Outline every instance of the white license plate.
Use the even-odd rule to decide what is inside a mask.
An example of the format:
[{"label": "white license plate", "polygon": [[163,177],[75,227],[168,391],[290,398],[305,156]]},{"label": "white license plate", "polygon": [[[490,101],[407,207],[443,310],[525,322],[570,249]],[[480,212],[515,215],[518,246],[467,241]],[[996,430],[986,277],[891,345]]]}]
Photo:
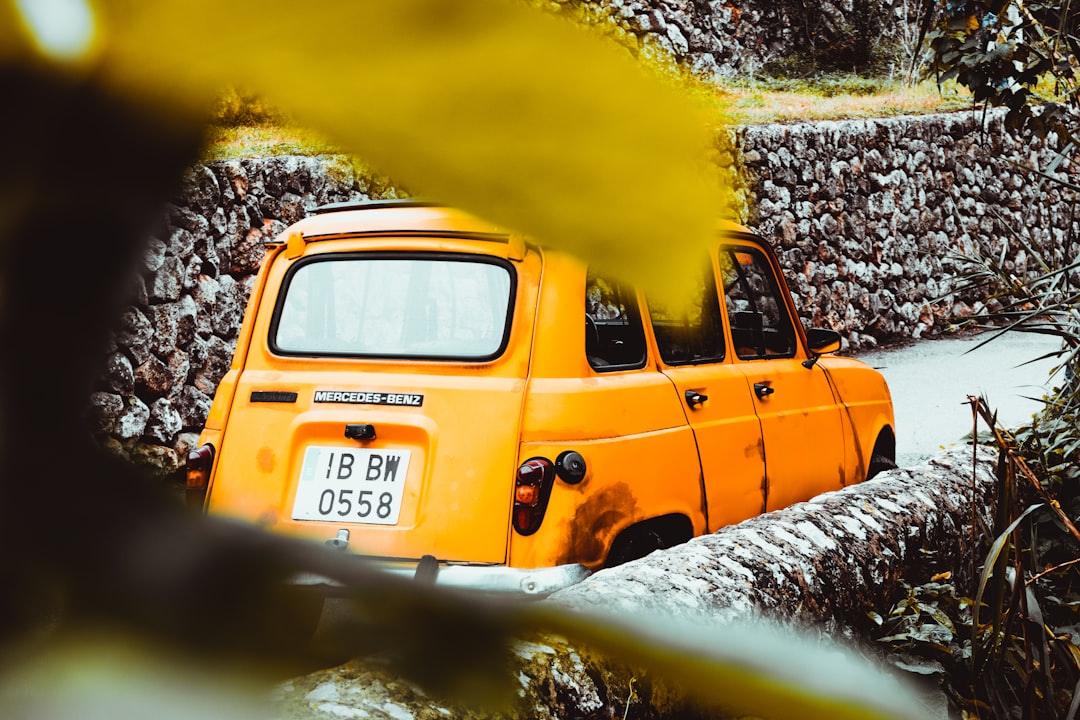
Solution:
[{"label": "white license plate", "polygon": [[306,450],[298,484],[292,514],[292,519],[394,525],[398,521],[410,457],[410,450],[379,450],[316,446],[309,446]]}]

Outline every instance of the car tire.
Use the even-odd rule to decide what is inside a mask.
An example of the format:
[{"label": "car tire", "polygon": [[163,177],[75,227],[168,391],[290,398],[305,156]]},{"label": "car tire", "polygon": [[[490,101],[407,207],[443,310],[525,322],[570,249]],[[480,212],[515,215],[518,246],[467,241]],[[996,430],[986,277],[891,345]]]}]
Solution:
[{"label": "car tire", "polygon": [[867,480],[871,479],[880,473],[888,470],[895,469],[898,467],[892,459],[880,453],[874,453],[871,457],[868,468],[867,475]]},{"label": "car tire", "polygon": [[639,528],[632,532],[619,536],[613,544],[605,563],[606,568],[614,567],[644,557],[657,550],[667,547],[662,536],[655,529],[647,528]]}]

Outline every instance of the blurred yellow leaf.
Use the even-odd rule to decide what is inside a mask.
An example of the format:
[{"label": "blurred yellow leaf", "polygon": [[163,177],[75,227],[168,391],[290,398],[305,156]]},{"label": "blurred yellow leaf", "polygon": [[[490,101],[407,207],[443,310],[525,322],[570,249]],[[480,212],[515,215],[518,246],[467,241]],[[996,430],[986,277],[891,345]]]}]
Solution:
[{"label": "blurred yellow leaf", "polygon": [[410,188],[605,265],[612,271],[661,291],[682,279],[684,269],[699,267],[701,248],[712,237],[714,217],[724,210],[721,191],[708,163],[713,131],[689,98],[646,72],[624,50],[558,18],[508,0],[355,0],[315,3],[196,0],[96,0],[100,43],[95,48],[96,75],[115,89],[171,113],[204,113],[213,95],[228,84],[251,88]]}]

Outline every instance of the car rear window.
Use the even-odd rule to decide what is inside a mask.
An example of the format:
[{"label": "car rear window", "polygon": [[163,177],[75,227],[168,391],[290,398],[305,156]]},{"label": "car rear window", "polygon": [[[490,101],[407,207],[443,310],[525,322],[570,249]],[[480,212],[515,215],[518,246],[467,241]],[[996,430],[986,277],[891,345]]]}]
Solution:
[{"label": "car rear window", "polygon": [[506,346],[512,314],[515,280],[513,268],[505,261],[480,256],[339,254],[313,257],[294,266],[286,276],[272,323],[270,342],[272,351],[285,355],[350,356],[487,361],[500,355]]},{"label": "car rear window", "polygon": [[697,276],[693,284],[687,286],[686,304],[679,306],[669,306],[653,297],[648,298],[651,319],[659,351],[665,363],[672,366],[722,362],[725,358],[725,345],[718,296],[711,263],[706,257],[702,273]]},{"label": "car rear window", "polygon": [[606,372],[642,368],[646,360],[646,344],[643,325],[638,311],[636,292],[628,286],[591,268],[587,273],[585,299],[585,349],[587,360],[592,368],[598,372]]}]

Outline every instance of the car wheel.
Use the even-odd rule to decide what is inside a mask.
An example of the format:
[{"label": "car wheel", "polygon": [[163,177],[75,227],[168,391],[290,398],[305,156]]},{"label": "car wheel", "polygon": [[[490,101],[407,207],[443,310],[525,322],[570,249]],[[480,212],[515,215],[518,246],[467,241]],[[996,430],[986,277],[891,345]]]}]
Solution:
[{"label": "car wheel", "polygon": [[867,480],[871,479],[883,471],[894,469],[898,467],[894,461],[883,454],[875,453],[871,457],[867,474]]},{"label": "car wheel", "polygon": [[605,563],[605,567],[613,567],[644,557],[656,550],[661,549],[667,546],[659,532],[650,528],[642,528],[632,532],[619,536],[613,544]]}]

